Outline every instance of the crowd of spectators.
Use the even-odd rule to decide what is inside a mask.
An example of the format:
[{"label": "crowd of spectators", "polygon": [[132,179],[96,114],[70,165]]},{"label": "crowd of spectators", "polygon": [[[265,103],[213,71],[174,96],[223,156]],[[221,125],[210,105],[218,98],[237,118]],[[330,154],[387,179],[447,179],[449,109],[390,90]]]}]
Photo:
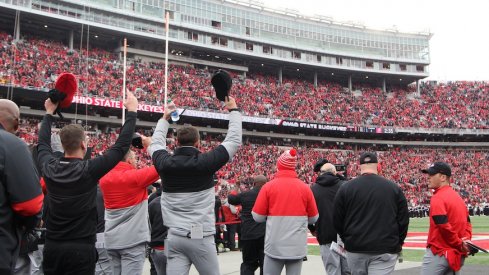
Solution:
[{"label": "crowd of spectators", "polygon": [[[336,83],[320,80],[316,88],[311,81],[289,78],[284,78],[280,85],[277,76],[251,72],[246,76],[233,72],[234,93],[239,94],[239,103],[245,115],[274,117],[339,124],[431,128],[441,128],[488,129],[489,109],[486,99],[489,95],[489,82],[456,82],[437,84],[423,83],[419,95],[415,93],[413,88],[396,88],[384,93],[381,88],[363,84],[355,85],[352,92]],[[102,49],[92,48],[88,50],[71,50],[63,43],[28,37],[15,42],[8,34],[0,32],[0,84],[9,84],[20,87],[38,89],[51,89],[57,75],[66,71],[75,73],[79,80],[80,93],[84,95],[115,99],[121,99],[123,70],[119,55]],[[220,107],[216,102],[210,82],[211,71],[190,66],[170,65],[168,92],[177,106],[194,109],[218,111]],[[127,89],[135,91],[140,103],[154,105],[163,105],[161,90],[164,86],[164,63],[129,60],[127,67]]]},{"label": "crowd of spectators", "polygon": [[[352,146],[347,145],[337,148],[312,142],[303,142],[295,146],[298,150],[298,166],[297,171],[300,179],[309,184],[313,184],[317,175],[311,170],[317,160],[324,158],[335,164],[345,164],[347,168],[346,174],[350,178],[358,176],[360,170],[358,160],[360,153],[367,150],[374,150],[378,152],[382,175],[400,185],[404,191],[410,206],[428,205],[431,194],[427,187],[428,182],[425,174],[420,173],[420,169],[425,168],[435,161],[444,161],[452,165],[452,184],[468,204],[476,205],[482,203],[489,203],[489,150],[475,149],[440,148],[424,147],[420,148],[412,147],[395,147],[376,149],[370,147]],[[250,176],[261,174],[272,177],[276,170],[276,162],[279,155],[285,150],[289,148],[290,144],[281,145],[275,141],[256,139],[245,139],[243,145],[231,162],[221,169],[217,174],[219,185],[232,186],[220,189],[227,190],[242,188],[241,184],[250,182]],[[116,130],[99,131],[92,126],[87,126],[87,131],[90,141],[89,146],[93,148],[93,154],[102,154],[117,138]],[[33,144],[37,143],[37,126],[40,121],[31,117],[23,120],[19,136],[28,143]],[[204,152],[216,146],[222,141],[223,137],[207,135],[203,136],[200,149]],[[135,149],[141,167],[151,165],[151,159],[145,151]],[[170,133],[168,137],[168,144],[170,151],[175,148],[175,137]],[[150,135],[148,131],[140,131],[141,134]],[[220,195],[226,198],[226,193]],[[56,126],[62,127],[63,123]]]}]

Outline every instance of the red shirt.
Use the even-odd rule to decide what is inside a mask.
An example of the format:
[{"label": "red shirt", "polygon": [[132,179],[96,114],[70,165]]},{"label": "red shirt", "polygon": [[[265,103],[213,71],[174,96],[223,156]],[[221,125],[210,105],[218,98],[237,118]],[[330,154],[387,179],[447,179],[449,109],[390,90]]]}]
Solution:
[{"label": "red shirt", "polygon": [[136,169],[128,163],[124,162],[119,162],[110,172],[100,179],[100,187],[103,194],[104,203],[106,209],[118,209],[136,205],[147,199],[147,187],[159,179],[159,176],[154,166],[152,166],[140,169]]},{"label": "red shirt", "polygon": [[462,239],[470,240],[472,235],[472,228],[469,217],[467,208],[464,202],[457,192],[456,193],[449,185],[436,189],[430,203],[430,225],[428,237],[427,246],[431,248],[433,254],[440,255],[444,255],[448,251],[454,250],[462,253],[461,249]]}]

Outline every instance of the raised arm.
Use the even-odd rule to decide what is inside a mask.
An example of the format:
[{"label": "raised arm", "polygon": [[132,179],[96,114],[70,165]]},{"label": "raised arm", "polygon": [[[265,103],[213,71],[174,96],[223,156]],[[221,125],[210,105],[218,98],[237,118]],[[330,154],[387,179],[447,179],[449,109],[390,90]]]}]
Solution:
[{"label": "raised arm", "polygon": [[162,118],[158,122],[155,130],[151,139],[151,143],[147,150],[151,157],[153,161],[153,163],[157,170],[158,170],[162,162],[169,154],[166,147],[166,138],[169,128],[170,110],[165,109],[165,112]]},{"label": "raised arm", "polygon": [[242,143],[242,117],[234,98],[228,97],[225,103],[226,107],[229,111],[229,122],[228,131],[225,139],[222,143],[229,155],[229,161],[235,155]]},{"label": "raised arm", "polygon": [[225,140],[217,147],[210,151],[201,155],[206,160],[205,163],[210,172],[214,172],[218,170],[228,162],[230,162],[242,143],[242,118],[241,114],[237,108],[234,98],[229,97],[226,102],[226,108],[230,111],[229,118],[229,122],[228,131]]},{"label": "raised arm", "polygon": [[51,146],[51,125],[54,118],[53,115],[58,105],[52,102],[51,99],[46,99],[45,104],[46,113],[41,123],[39,131],[38,143],[37,150],[38,150],[37,154],[37,158],[38,164],[42,171],[44,166],[53,156],[53,152]]},{"label": "raised arm", "polygon": [[133,134],[135,131],[138,103],[137,99],[132,93],[128,92],[126,101],[124,104],[127,109],[127,116],[118,138],[114,145],[103,154],[103,155],[90,160],[88,168],[91,174],[95,179],[99,179],[107,173],[121,161],[129,149],[132,139]]}]

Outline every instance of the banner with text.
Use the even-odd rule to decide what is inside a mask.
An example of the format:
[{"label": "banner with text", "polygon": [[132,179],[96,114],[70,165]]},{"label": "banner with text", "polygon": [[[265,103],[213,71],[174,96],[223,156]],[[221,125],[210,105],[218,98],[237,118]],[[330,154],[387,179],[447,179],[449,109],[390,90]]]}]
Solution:
[{"label": "banner with text", "polygon": [[[116,108],[121,109],[123,105],[122,101],[113,100],[109,99],[105,99],[92,97],[78,96],[74,96],[72,103],[73,102],[74,103],[90,105],[97,106],[112,108]],[[138,106],[138,110],[141,111],[160,113],[164,113],[164,107],[162,106],[149,105],[143,104],[139,104]]]},{"label": "banner with text", "polygon": [[[289,127],[305,129],[312,129],[321,131],[362,132],[367,133],[390,134],[395,134],[395,128],[385,128],[356,126],[349,126],[319,123],[277,119],[271,118],[261,117],[243,116],[243,122]],[[73,99],[73,103],[121,109],[123,105],[121,101],[93,97],[79,96],[75,96]],[[221,120],[228,120],[228,114],[216,112],[185,109],[178,108],[179,113],[187,116]],[[140,111],[159,113],[164,113],[164,107],[160,106],[143,104],[139,104],[138,109]]]},{"label": "banner with text", "polygon": [[375,127],[353,126],[349,126],[351,125],[346,126],[342,125],[326,124],[321,123],[307,122],[288,120],[277,120],[277,125],[286,127],[290,127],[306,129],[310,129],[322,131],[338,131],[345,132],[349,131],[353,132],[374,133],[380,134],[385,133],[391,134],[395,133],[394,128],[381,128]]}]

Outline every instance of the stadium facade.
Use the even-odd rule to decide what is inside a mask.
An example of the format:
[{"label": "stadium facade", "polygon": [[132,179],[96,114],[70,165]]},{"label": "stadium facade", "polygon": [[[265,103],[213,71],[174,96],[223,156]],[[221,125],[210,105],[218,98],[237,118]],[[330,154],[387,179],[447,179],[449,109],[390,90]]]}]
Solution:
[{"label": "stadium facade", "polygon": [[[75,35],[83,24],[92,27],[92,32],[110,35],[119,35],[119,47],[121,43],[121,34],[130,38],[131,52],[136,57],[162,57],[154,52],[161,52],[163,43],[156,43],[164,40],[164,12],[170,12],[170,40],[173,60],[227,68],[245,72],[252,66],[261,66],[276,73],[280,81],[285,71],[302,73],[308,76],[317,84],[318,78],[326,77],[342,81],[351,88],[353,81],[368,81],[376,83],[385,89],[389,85],[406,85],[428,76],[430,57],[429,47],[430,33],[403,33],[396,30],[373,30],[354,22],[338,22],[329,17],[319,15],[313,16],[305,16],[294,10],[269,8],[257,1],[221,0],[96,0],[76,1],[0,0],[0,7],[12,9],[20,12],[15,19],[18,24],[17,35],[22,31],[22,26],[29,27],[27,23],[22,25],[23,17],[34,17],[44,22],[52,22],[58,30],[64,30],[72,48]],[[40,23],[40,27],[46,24]]]},{"label": "stadium facade", "polygon": [[[163,61],[164,55],[164,12],[170,12],[170,62],[177,64],[191,64],[214,68],[226,68],[246,75],[247,71],[261,71],[277,75],[278,80],[282,82],[282,75],[291,75],[306,78],[315,84],[321,79],[338,82],[351,89],[353,83],[372,83],[386,91],[387,87],[404,86],[429,76],[430,53],[429,48],[430,33],[403,33],[396,30],[373,30],[354,22],[337,22],[326,16],[305,16],[293,10],[268,8],[258,1],[212,0],[102,0],[70,1],[42,0],[0,0],[0,29],[14,31],[14,37],[19,38],[23,32],[62,41],[72,49],[84,43],[121,53],[123,37],[127,37],[129,41],[128,55],[134,59]],[[448,144],[440,141],[480,141],[489,131],[482,129],[434,129],[387,127],[382,128],[365,125],[331,125],[327,123],[308,123],[276,118],[249,117],[245,119],[250,135],[262,134],[278,137],[291,134],[297,138],[317,140],[344,138],[355,143],[369,143],[373,139],[385,139],[376,143],[407,145],[419,145],[424,142],[437,146],[487,146],[480,142],[468,144]],[[185,110],[191,123],[221,127],[226,115],[193,110]],[[40,99],[26,92],[25,102]],[[153,122],[159,114],[153,114],[146,119]],[[25,111],[37,116],[37,110]],[[92,116],[93,121],[99,121],[100,117]],[[408,140],[418,140],[414,144]]]}]

